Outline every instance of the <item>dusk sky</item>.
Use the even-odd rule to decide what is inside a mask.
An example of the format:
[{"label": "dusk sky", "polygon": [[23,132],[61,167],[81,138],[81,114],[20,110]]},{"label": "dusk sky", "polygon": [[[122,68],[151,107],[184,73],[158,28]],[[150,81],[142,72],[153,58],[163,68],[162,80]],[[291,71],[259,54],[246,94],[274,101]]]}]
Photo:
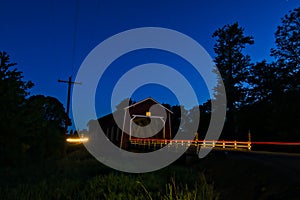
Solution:
[{"label": "dusk sky", "polygon": [[[71,74],[75,79],[76,73],[82,62],[89,52],[101,42],[113,35],[126,30],[141,27],[162,27],[176,30],[189,36],[198,42],[214,57],[213,47],[215,40],[211,37],[215,30],[227,24],[237,22],[245,29],[245,33],[254,37],[255,44],[247,48],[245,52],[250,55],[254,62],[266,59],[270,61],[270,48],[274,47],[274,33],[283,16],[293,9],[300,6],[300,2],[296,0],[205,0],[183,1],[165,1],[159,0],[145,1],[141,0],[137,1],[128,0],[124,1],[118,1],[90,0],[86,1],[78,0],[78,12],[76,12],[76,1],[69,1],[47,0],[43,1],[31,0],[26,1],[16,0],[1,0],[0,9],[1,24],[0,29],[0,51],[5,51],[10,54],[12,62],[17,62],[19,70],[24,72],[25,79],[33,81],[35,85],[31,91],[31,95],[38,94],[56,97],[65,105],[66,101],[67,84],[57,83],[57,79],[67,79]],[[121,58],[114,63],[116,70],[120,65],[130,67],[149,62],[158,62],[171,65],[181,65],[183,69],[182,74],[190,75],[189,79],[197,84],[196,79],[183,61],[165,52],[153,51],[149,52],[138,52],[134,55],[129,54],[127,58]],[[161,103],[177,104],[176,100],[172,94],[155,85],[138,91],[133,98],[138,101],[147,97],[152,96]],[[120,72],[113,72],[106,78],[106,87],[100,85],[99,96],[95,99],[101,102],[101,95],[106,95],[111,89],[115,73],[117,78]],[[109,113],[111,108],[106,105],[108,101],[98,104],[97,112],[99,116]],[[195,88],[199,91],[199,104],[207,99],[205,92],[201,91],[202,86],[200,82]]]}]

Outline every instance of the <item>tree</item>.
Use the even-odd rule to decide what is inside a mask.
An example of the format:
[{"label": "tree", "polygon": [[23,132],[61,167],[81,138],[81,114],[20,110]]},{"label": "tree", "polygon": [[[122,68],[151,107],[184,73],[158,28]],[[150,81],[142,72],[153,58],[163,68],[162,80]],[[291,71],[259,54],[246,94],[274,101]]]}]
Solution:
[{"label": "tree", "polygon": [[242,110],[247,110],[243,116],[247,115],[246,119],[244,124],[250,128],[252,133],[256,134],[256,139],[264,139],[268,138],[284,140],[299,139],[298,129],[299,131],[300,108],[299,103],[300,97],[299,93],[300,87],[300,73],[300,8],[296,8],[287,15],[282,18],[282,22],[275,33],[275,48],[271,49],[271,55],[275,58],[273,63],[268,63],[265,61],[259,62],[252,67],[248,80],[250,86],[249,91],[250,101],[252,101],[252,105]]},{"label": "tree", "polygon": [[21,138],[22,143],[27,146],[29,155],[37,160],[48,158],[59,157],[63,155],[64,147],[64,135],[65,117],[65,113],[63,105],[56,98],[52,97],[46,97],[42,95],[35,95],[37,96],[32,96],[26,100],[22,112],[21,118],[23,119],[24,133]]},{"label": "tree", "polygon": [[275,34],[275,48],[271,49],[271,54],[275,59],[274,65],[276,77],[276,87],[273,87],[272,96],[272,109],[274,126],[273,127],[277,129],[273,131],[282,136],[282,138],[299,138],[299,131],[300,107],[299,103],[300,95],[300,7],[290,12],[281,19],[281,25],[279,25]]},{"label": "tree", "polygon": [[19,125],[23,122],[19,116],[23,106],[25,102],[25,99],[29,93],[28,91],[33,85],[33,83],[29,81],[23,81],[23,76],[21,71],[19,71],[15,68],[13,68],[17,63],[10,63],[10,56],[5,52],[0,52],[0,147],[0,154],[3,162],[10,163],[14,162],[15,158],[21,155],[22,148],[19,140],[20,136],[23,132],[22,128]]},{"label": "tree", "polygon": [[281,73],[281,77],[280,75],[281,81],[286,85],[285,90],[291,89],[295,89],[300,90],[300,80],[299,82],[300,74],[300,7],[295,9],[286,15],[282,19],[282,23],[277,29],[275,33],[275,41],[276,47],[271,50],[271,55],[276,59],[276,63]]},{"label": "tree", "polygon": [[21,107],[24,103],[26,98],[29,94],[28,90],[33,87],[33,83],[30,81],[27,82],[22,80],[23,78],[22,72],[17,70],[16,68],[11,69],[17,64],[15,63],[10,63],[10,56],[5,52],[0,52],[0,108],[1,112],[0,117],[0,128],[2,129],[6,127],[16,127],[12,124]]},{"label": "tree", "polygon": [[65,114],[63,106],[58,100],[52,97],[46,97],[39,95],[28,98],[29,90],[34,84],[30,81],[24,81],[23,78],[22,72],[15,68],[16,63],[11,63],[9,55],[5,52],[0,52],[0,156],[0,163],[8,165],[15,165],[25,160],[27,156],[36,158],[37,161],[42,161],[46,158],[53,157],[58,157],[58,155],[62,155],[64,148],[64,134],[63,129],[65,121]]},{"label": "tree", "polygon": [[235,23],[231,25],[226,25],[214,32],[213,37],[216,38],[216,44],[214,45],[214,49],[216,56],[214,60],[223,80],[226,92],[227,100],[227,117],[225,127],[225,134],[230,134],[232,138],[235,131],[234,124],[234,112],[243,105],[246,99],[246,91],[245,86],[247,78],[249,74],[249,69],[252,65],[249,56],[243,54],[243,50],[245,49],[246,45],[254,44],[253,37],[244,35],[244,29],[240,27],[238,23]]},{"label": "tree", "polygon": [[249,86],[248,91],[248,98],[249,104],[253,104],[257,102],[263,102],[261,101],[271,102],[275,100],[278,96],[282,87],[283,87],[280,81],[280,73],[275,63],[266,63],[268,62],[264,60],[261,62],[259,62],[253,65],[250,71],[250,74],[248,78],[248,82]]},{"label": "tree", "polygon": [[64,130],[63,129],[65,125],[65,113],[64,108],[61,102],[59,102],[56,98],[48,96],[46,97],[42,95],[34,95],[36,96],[32,96],[26,100],[24,112],[24,118],[26,118],[32,122],[29,123],[41,124],[42,127],[44,125],[41,123],[50,123],[54,125],[56,127],[62,130]]},{"label": "tree", "polygon": [[212,113],[211,108],[211,100],[208,100],[201,105],[199,105],[200,115],[200,121],[198,129],[198,139],[204,139],[206,134],[207,133],[210,121],[211,113]]}]

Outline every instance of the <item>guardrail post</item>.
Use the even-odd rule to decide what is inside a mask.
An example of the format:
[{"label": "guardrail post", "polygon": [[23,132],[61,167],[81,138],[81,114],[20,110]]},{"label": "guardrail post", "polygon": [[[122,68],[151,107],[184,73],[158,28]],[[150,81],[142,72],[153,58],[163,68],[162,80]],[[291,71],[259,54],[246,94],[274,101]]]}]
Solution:
[{"label": "guardrail post", "polygon": [[237,149],[237,143],[238,142],[234,141],[234,148]]},{"label": "guardrail post", "polygon": [[222,147],[225,148],[225,142],[223,140]]}]

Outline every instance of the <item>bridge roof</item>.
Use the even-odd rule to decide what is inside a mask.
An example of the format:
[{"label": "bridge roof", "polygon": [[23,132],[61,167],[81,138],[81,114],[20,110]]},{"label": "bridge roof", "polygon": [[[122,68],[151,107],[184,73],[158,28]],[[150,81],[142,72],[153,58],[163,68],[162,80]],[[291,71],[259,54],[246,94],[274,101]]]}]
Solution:
[{"label": "bridge roof", "polygon": [[153,97],[149,97],[145,99],[135,103],[131,105],[124,108],[124,109],[128,109],[132,107],[134,107],[140,104],[144,103],[148,101],[151,101],[155,103],[156,104],[157,104],[169,112],[173,114],[173,112],[167,108],[157,101],[152,98]]}]

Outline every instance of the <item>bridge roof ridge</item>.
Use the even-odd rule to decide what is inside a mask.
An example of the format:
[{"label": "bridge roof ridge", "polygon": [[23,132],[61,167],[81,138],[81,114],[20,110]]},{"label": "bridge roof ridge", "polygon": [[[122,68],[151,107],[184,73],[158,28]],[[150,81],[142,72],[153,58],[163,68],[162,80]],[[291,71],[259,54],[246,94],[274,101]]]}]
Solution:
[{"label": "bridge roof ridge", "polygon": [[128,106],[123,109],[129,109],[127,108],[133,107],[144,102],[148,100],[150,100],[154,102],[160,106],[162,107],[169,112],[173,114],[173,112],[167,108],[157,101],[151,97],[147,97],[149,98],[146,98],[129,106]]}]

